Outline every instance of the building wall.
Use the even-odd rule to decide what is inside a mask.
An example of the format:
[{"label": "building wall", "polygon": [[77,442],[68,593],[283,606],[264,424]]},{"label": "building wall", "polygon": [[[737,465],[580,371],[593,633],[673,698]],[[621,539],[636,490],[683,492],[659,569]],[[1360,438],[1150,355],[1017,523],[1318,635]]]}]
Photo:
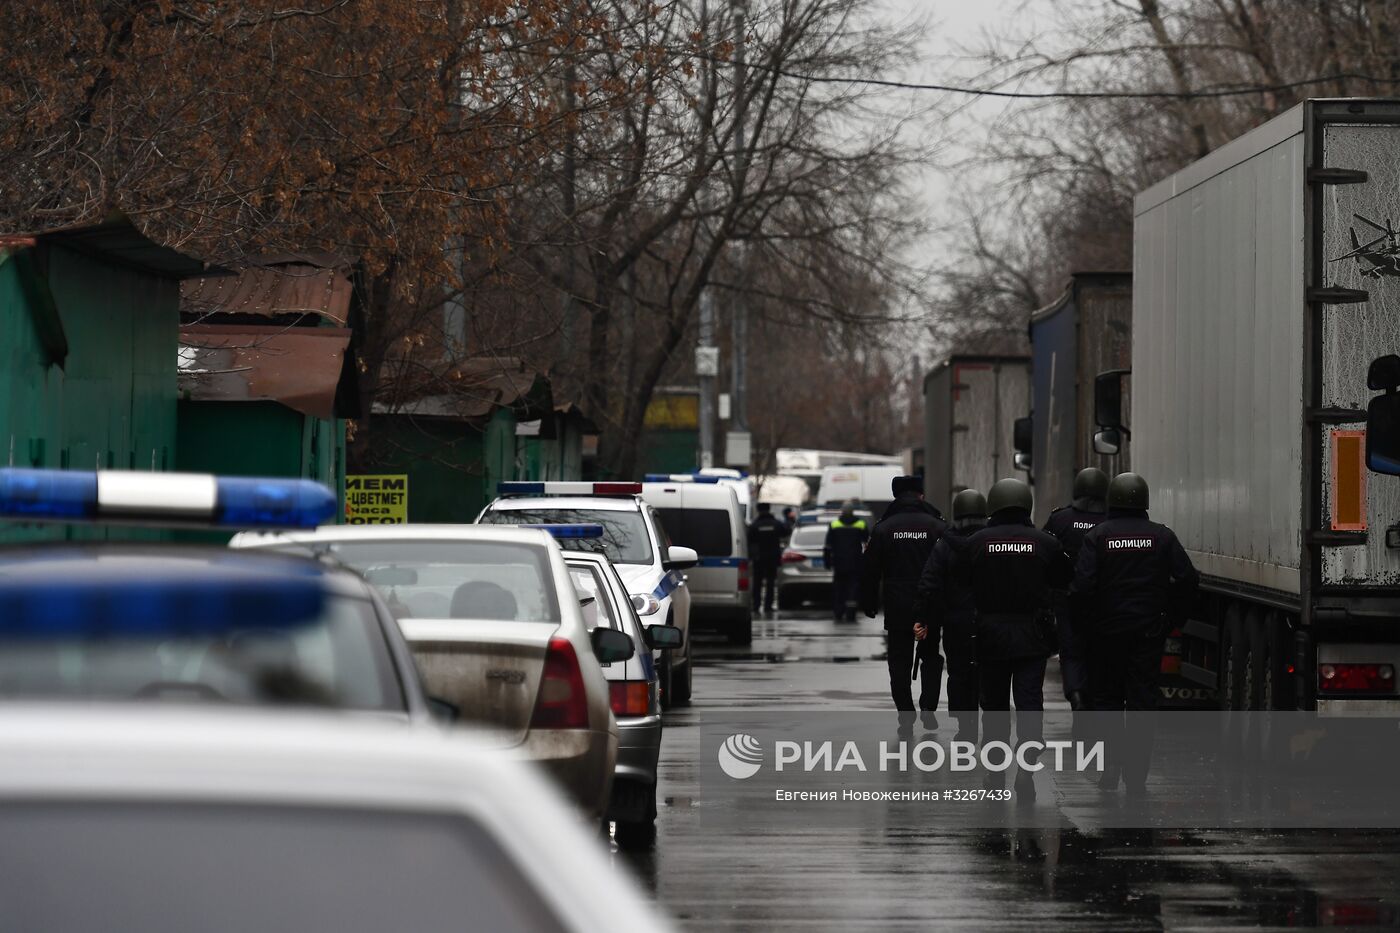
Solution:
[{"label": "building wall", "polygon": [[[21,266],[29,257],[8,256],[0,260],[0,462],[22,466],[75,468],[172,469],[176,450],[176,348],[178,324],[178,282],[123,267],[55,246],[47,250],[47,280],[68,341],[68,355],[61,368],[50,364],[35,330],[35,291],[32,278],[27,289]],[[144,537],[152,533],[121,529],[0,526],[0,541],[56,537]]]},{"label": "building wall", "polygon": [[374,420],[375,439],[373,464],[366,472],[408,475],[408,518],[410,522],[445,523],[470,523],[494,496],[497,482],[516,478],[516,444],[514,415],[502,408],[484,426],[451,419],[413,418],[403,415],[378,415]]}]

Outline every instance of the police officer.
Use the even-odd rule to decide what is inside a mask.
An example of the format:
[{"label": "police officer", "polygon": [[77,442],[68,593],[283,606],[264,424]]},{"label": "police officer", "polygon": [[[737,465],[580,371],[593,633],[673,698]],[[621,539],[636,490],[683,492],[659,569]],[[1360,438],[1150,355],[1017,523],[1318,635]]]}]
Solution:
[{"label": "police officer", "polygon": [[[1034,527],[1030,517],[1033,501],[1029,486],[1017,479],[1003,479],[992,486],[987,497],[989,526],[969,536],[964,546],[953,551],[950,575],[969,588],[976,611],[980,703],[983,709],[983,743],[1010,740],[1010,702],[1014,697],[1020,742],[1038,741],[1042,735],[1043,681],[1048,657],[1053,651],[1053,624],[1049,615],[1052,591],[1069,585],[1073,571],[1061,544],[1051,535]],[[1035,798],[1031,773],[1022,770],[1017,777],[1018,797],[1025,803]],[[1004,774],[988,774],[988,786],[1004,786]]]},{"label": "police officer", "polygon": [[936,544],[920,579],[916,617],[924,621],[915,625],[915,635],[919,642],[919,652],[926,665],[937,659],[940,634],[947,659],[948,687],[948,708],[958,721],[957,740],[976,741],[978,730],[977,716],[979,691],[975,634],[975,606],[970,588],[949,576],[954,551],[962,549],[969,538],[987,525],[986,499],[975,489],[965,489],[956,494],[951,505],[953,524]]},{"label": "police officer", "polygon": [[[916,644],[914,631],[917,584],[934,546],[947,528],[939,510],[924,500],[922,477],[916,475],[896,476],[891,485],[893,500],[871,533],[865,556],[861,580],[861,604],[866,615],[873,618],[883,604],[887,644],[887,661],[892,697],[900,714],[900,730],[904,735],[912,732],[916,709],[912,695],[912,678]],[[940,679],[929,675],[940,672],[925,670],[921,683],[920,709],[931,710],[936,706]]]},{"label": "police officer", "polygon": [[865,520],[855,517],[855,502],[844,503],[841,514],[830,524],[824,541],[823,556],[825,564],[833,573],[833,612],[836,621],[855,622],[860,598],[860,576],[865,545],[870,535]]},{"label": "police officer", "polygon": [[1103,726],[1108,743],[1108,764],[1099,786],[1115,791],[1121,777],[1130,795],[1144,794],[1151,751],[1160,667],[1167,631],[1188,611],[1200,577],[1171,528],[1148,519],[1149,490],[1146,481],[1132,472],[1117,475],[1108,487],[1108,518],[1086,534],[1079,554],[1070,598],[1076,624],[1083,623],[1088,645],[1090,708],[1127,716],[1107,718]]},{"label": "police officer", "polygon": [[771,513],[771,503],[759,503],[757,507],[759,515],[747,526],[747,537],[753,574],[752,607],[756,615],[761,609],[770,615],[773,611],[776,580],[785,538],[788,533],[786,524]]},{"label": "police officer", "polygon": [[[1073,567],[1076,563],[1084,536],[1107,517],[1106,499],[1110,478],[1101,470],[1091,467],[1080,471],[1074,479],[1072,504],[1053,510],[1043,529],[1059,540]],[[1082,633],[1075,630],[1066,594],[1056,593],[1055,604],[1061,669],[1064,694],[1074,711],[1088,708],[1088,682],[1086,650]]]}]

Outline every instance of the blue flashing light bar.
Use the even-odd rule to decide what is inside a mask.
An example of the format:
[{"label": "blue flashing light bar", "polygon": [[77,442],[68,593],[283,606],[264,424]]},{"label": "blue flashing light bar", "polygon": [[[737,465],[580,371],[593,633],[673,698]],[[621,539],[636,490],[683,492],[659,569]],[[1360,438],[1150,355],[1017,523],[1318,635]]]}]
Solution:
[{"label": "blue flashing light bar", "polygon": [[601,524],[591,523],[579,523],[577,524],[534,524],[519,526],[522,527],[545,531],[556,538],[567,539],[595,539],[602,538],[605,530]]},{"label": "blue flashing light bar", "polygon": [[19,520],[43,521],[64,520],[81,520],[93,517],[97,511],[97,474],[93,472],[74,472],[40,469],[0,468],[0,517]]},{"label": "blue flashing light bar", "polygon": [[217,636],[245,628],[294,628],[320,618],[326,597],[321,579],[303,574],[218,574],[213,576],[164,574],[118,577],[109,573],[86,579],[80,574],[55,578],[44,574],[37,580],[18,575],[0,577],[0,640],[88,640],[113,637],[162,639]]},{"label": "blue flashing light bar", "polygon": [[216,481],[216,524],[242,527],[290,527],[313,528],[333,518],[338,506],[336,495],[322,484],[307,479],[291,480],[263,478],[219,477]]},{"label": "blue flashing light bar", "polygon": [[0,468],[0,519],[36,522],[82,522],[237,528],[312,528],[336,516],[336,494],[317,482],[301,479],[222,477],[198,474],[121,471],[71,471],[51,469]]}]

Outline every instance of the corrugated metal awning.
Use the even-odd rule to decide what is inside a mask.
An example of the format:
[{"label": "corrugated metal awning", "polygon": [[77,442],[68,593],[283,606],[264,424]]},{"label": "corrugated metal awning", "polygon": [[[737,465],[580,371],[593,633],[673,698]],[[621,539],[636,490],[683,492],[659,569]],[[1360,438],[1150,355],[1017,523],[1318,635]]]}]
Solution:
[{"label": "corrugated metal awning", "polygon": [[352,294],[352,283],[344,268],[336,265],[332,256],[310,256],[304,257],[281,257],[242,269],[235,276],[188,279],[181,285],[181,311],[186,314],[252,314],[270,316],[285,314],[314,314],[340,325],[347,324]]},{"label": "corrugated metal awning", "polygon": [[180,328],[179,384],[182,397],[206,401],[275,401],[297,411],[319,418],[335,418],[335,399],[351,331],[347,328],[187,325]]}]

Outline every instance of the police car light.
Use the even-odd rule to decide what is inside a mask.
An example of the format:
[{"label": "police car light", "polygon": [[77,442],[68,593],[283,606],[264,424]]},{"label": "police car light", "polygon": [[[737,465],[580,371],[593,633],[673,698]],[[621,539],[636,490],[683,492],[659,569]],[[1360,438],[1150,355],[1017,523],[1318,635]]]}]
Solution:
[{"label": "police car light", "polygon": [[322,484],[307,479],[289,480],[265,478],[220,477],[216,481],[216,520],[220,525],[242,527],[291,527],[314,528],[332,518],[338,507],[336,495]]},{"label": "police car light", "polygon": [[595,539],[603,537],[604,533],[603,525],[594,523],[581,523],[579,524],[528,524],[519,527],[545,531],[556,538],[567,539]]},{"label": "police car light", "polygon": [[0,640],[130,638],[163,639],[217,635],[248,628],[292,628],[320,618],[326,597],[321,578],[303,574],[223,572],[211,576],[163,573],[121,576],[114,572],[92,577],[82,574],[63,575],[43,574],[36,580],[22,573],[0,576]]},{"label": "police car light", "polygon": [[499,495],[573,495],[584,496],[634,495],[642,493],[642,484],[633,482],[529,482],[512,481],[499,483],[496,489]]},{"label": "police car light", "polygon": [[0,468],[0,518],[38,522],[64,522],[87,521],[157,525],[184,525],[247,528],[312,528],[333,517],[338,507],[335,495],[322,484],[302,479],[222,477],[205,474],[111,471],[86,472],[43,469]]}]

